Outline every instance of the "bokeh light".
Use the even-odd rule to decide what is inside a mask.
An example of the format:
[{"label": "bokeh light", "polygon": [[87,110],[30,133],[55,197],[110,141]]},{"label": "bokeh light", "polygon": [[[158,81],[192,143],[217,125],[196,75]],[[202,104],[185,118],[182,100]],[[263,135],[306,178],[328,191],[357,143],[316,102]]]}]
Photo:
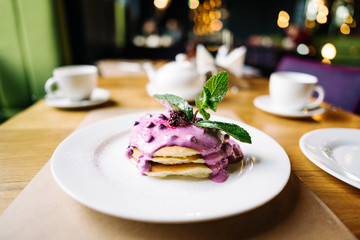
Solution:
[{"label": "bokeh light", "polygon": [[331,61],[328,59],[324,58],[323,60],[322,58],[322,63],[329,64],[331,64]]},{"label": "bokeh light", "polygon": [[337,26],[341,26],[346,20],[350,14],[349,9],[345,6],[338,6],[335,13],[335,24],[336,22]]},{"label": "bokeh light", "polygon": [[350,33],[350,29],[349,25],[348,25],[344,23],[340,26],[340,32],[345,35],[351,34]]},{"label": "bokeh light", "polygon": [[169,0],[154,0],[154,4],[156,8],[160,9],[164,9],[168,6],[169,2]]},{"label": "bokeh light", "polygon": [[216,32],[221,30],[223,26],[222,22],[218,20],[214,20],[210,22],[210,31],[212,32]]},{"label": "bokeh light", "polygon": [[280,11],[278,15],[278,18],[282,21],[289,21],[290,19],[290,18],[289,14],[285,11]]},{"label": "bokeh light", "polygon": [[[194,34],[200,36],[210,34],[214,34],[219,32],[223,29],[223,25],[222,21],[227,15],[223,13],[225,9],[221,8],[222,0],[206,0],[195,8],[193,12],[194,16],[193,18],[194,24],[193,30]],[[189,6],[191,1],[194,0],[189,0]]]},{"label": "bokeh light", "polygon": [[[329,9],[328,8],[324,0],[309,0],[306,6],[305,15],[306,16],[305,25],[308,28],[315,28],[315,21],[320,24],[325,24],[328,20]],[[307,21],[309,22],[307,24],[306,20]]]},{"label": "bokeh light", "polygon": [[327,6],[326,6],[322,4],[320,5],[319,5],[318,9],[318,13],[320,13],[326,16],[329,14],[329,10],[328,10]]},{"label": "bokeh light", "polygon": [[321,13],[318,13],[316,17],[316,21],[320,24],[325,24],[327,21],[327,16]]},{"label": "bokeh light", "polygon": [[189,0],[188,3],[189,8],[192,9],[196,9],[199,5],[199,3],[200,5],[199,0]]},{"label": "bokeh light", "polygon": [[308,55],[310,51],[308,46],[305,44],[299,44],[296,49],[297,53],[299,53],[301,55]]},{"label": "bokeh light", "polygon": [[324,59],[326,59],[331,60],[335,58],[336,54],[336,49],[334,45],[330,43],[326,43],[323,47],[321,51],[321,54]]},{"label": "bokeh light", "polygon": [[290,18],[289,14],[285,11],[280,11],[278,15],[277,24],[280,28],[285,28],[289,26],[289,22]]}]

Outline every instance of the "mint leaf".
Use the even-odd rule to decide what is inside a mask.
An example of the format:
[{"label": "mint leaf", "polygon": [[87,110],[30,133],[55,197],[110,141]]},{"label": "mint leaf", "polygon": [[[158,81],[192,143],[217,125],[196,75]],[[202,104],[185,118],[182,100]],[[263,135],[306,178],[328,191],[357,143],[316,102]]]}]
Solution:
[{"label": "mint leaf", "polygon": [[161,103],[168,108],[169,108],[166,103],[170,104],[170,107],[175,110],[180,110],[185,113],[186,116],[189,122],[191,122],[193,117],[193,109],[191,105],[185,100],[182,98],[175,95],[169,94],[162,94],[164,95],[155,94],[153,97],[156,99]]},{"label": "mint leaf", "polygon": [[208,120],[210,118],[210,114],[205,111],[204,109],[200,109],[199,112],[204,118],[206,120]]},{"label": "mint leaf", "polygon": [[214,111],[214,113],[217,109],[217,104],[222,101],[226,94],[228,90],[228,74],[225,72],[221,72],[211,77],[206,83],[200,95],[199,99],[195,99],[195,103],[198,109],[200,114],[207,120],[210,116],[211,115],[204,110],[209,109],[210,109]]},{"label": "mint leaf", "polygon": [[216,104],[222,101],[226,94],[228,90],[229,85],[228,82],[228,76],[227,72],[219,72],[219,73],[213,76],[206,82],[205,87],[210,91],[211,95],[211,96],[210,100]]},{"label": "mint leaf", "polygon": [[210,128],[214,128],[225,132],[236,139],[242,142],[247,143],[252,143],[251,138],[249,134],[246,130],[235,124],[213,121],[206,120],[202,120],[194,124],[199,127]]},{"label": "mint leaf", "polygon": [[195,104],[197,108],[198,108],[200,113],[204,118],[204,119],[208,120],[210,118],[210,114],[205,111],[205,109],[207,109],[211,107],[208,105],[212,105],[211,100],[210,102],[211,95],[210,91],[204,86],[200,96],[199,99],[195,98]]}]

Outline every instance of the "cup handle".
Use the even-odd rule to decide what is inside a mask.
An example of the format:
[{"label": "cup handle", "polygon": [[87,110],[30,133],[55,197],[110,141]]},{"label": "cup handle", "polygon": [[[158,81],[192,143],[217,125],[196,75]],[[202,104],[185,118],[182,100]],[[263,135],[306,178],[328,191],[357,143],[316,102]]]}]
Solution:
[{"label": "cup handle", "polygon": [[45,86],[45,90],[47,94],[51,95],[55,95],[55,93],[53,89],[53,86],[56,85],[56,80],[54,78],[50,78],[46,81]]},{"label": "cup handle", "polygon": [[315,85],[314,92],[318,92],[318,96],[316,100],[308,104],[306,108],[311,109],[318,107],[323,101],[325,96],[325,92],[323,88],[324,87],[322,87],[318,85],[316,87]]}]

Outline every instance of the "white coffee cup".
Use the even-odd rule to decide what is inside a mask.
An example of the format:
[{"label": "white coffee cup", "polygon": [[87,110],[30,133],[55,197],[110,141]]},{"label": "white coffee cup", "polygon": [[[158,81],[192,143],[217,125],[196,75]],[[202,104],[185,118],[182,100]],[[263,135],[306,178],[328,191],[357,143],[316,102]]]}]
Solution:
[{"label": "white coffee cup", "polygon": [[[45,90],[47,94],[51,97],[60,97],[67,98],[74,101],[77,101],[90,98],[91,94],[97,85],[98,73],[97,67],[92,65],[70,65],[57,68],[53,70],[53,77],[47,80],[45,84]],[[54,86],[56,86],[57,90],[54,90]]]},{"label": "white coffee cup", "polygon": [[[321,86],[317,85],[318,81],[316,76],[304,73],[296,72],[287,72],[275,72],[270,75],[269,92],[270,90],[270,98],[274,107],[285,110],[295,110],[312,109],[317,107],[321,104],[324,99],[325,93],[324,89]],[[312,97],[314,92],[318,92],[318,96],[315,100],[311,102]]]}]

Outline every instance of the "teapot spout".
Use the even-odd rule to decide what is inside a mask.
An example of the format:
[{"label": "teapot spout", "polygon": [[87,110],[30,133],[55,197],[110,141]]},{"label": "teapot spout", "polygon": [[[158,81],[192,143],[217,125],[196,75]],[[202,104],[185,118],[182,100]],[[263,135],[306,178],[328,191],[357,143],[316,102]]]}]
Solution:
[{"label": "teapot spout", "polygon": [[156,73],[156,70],[152,63],[147,62],[143,64],[143,67],[147,74],[150,81],[150,82],[154,83],[155,81],[156,75],[155,77]]}]

